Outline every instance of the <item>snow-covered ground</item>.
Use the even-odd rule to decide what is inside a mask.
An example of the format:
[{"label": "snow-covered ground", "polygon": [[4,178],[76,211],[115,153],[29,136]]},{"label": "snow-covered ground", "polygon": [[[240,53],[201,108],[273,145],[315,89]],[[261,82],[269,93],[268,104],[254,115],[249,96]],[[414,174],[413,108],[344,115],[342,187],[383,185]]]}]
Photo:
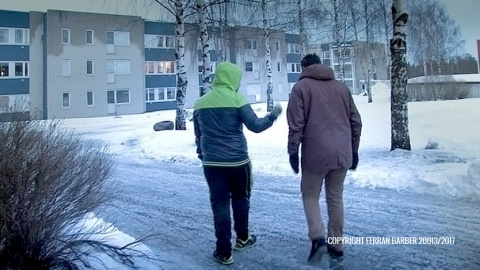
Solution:
[{"label": "snow-covered ground", "polygon": [[[346,184],[361,188],[377,189],[382,188],[399,191],[406,191],[421,195],[425,194],[473,202],[480,202],[480,99],[409,103],[409,127],[412,151],[396,150],[390,152],[390,118],[389,87],[378,82],[372,90],[373,94],[373,103],[367,103],[367,96],[354,96],[354,98],[363,121],[363,128],[359,152],[360,162],[357,170],[348,172]],[[152,127],[157,122],[167,120],[175,121],[175,111],[163,111],[134,115],[81,119],[63,119],[63,126],[73,129],[88,139],[98,140],[108,145],[111,152],[115,153],[118,159],[139,164],[150,164],[154,162],[173,162],[190,167],[200,167],[194,141],[193,122],[187,122],[187,131],[167,131],[155,132]],[[245,129],[254,172],[266,175],[298,179],[298,175],[293,174],[288,161],[287,146],[288,127],[284,112],[271,128],[260,134],[253,133]],[[265,104],[254,104],[254,108],[259,116],[267,114]],[[197,196],[204,201],[205,195],[203,191],[190,196]],[[281,102],[285,110],[288,102]]]}]

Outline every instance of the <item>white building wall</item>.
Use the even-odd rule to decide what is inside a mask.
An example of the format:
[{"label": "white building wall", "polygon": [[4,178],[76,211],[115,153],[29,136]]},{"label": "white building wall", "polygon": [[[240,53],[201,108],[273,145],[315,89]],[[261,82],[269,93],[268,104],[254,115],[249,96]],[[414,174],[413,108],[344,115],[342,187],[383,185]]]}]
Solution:
[{"label": "white building wall", "polygon": [[[143,21],[140,17],[136,17],[60,11],[50,11],[46,14],[47,36],[47,43],[46,47],[47,55],[47,81],[46,85],[48,113],[47,118],[63,118],[104,116],[112,114],[126,114],[143,113],[145,109],[144,84],[144,49],[143,40],[144,26]],[[107,83],[107,64],[108,60],[130,60],[130,74],[115,76],[115,83]],[[130,33],[129,46],[115,46],[114,53],[107,53],[107,31],[125,31]],[[130,102],[125,104],[110,104],[110,109],[107,100],[107,91],[119,90],[127,88],[130,92]],[[70,76],[62,76],[62,60],[70,60]],[[70,44],[62,44],[62,29],[70,29]],[[86,30],[94,30],[94,38],[92,46],[86,44]],[[62,108],[63,93],[70,93],[70,107]],[[94,91],[94,106],[87,106],[87,91]],[[94,64],[94,70],[92,75],[86,75],[87,60],[92,60]]]}]

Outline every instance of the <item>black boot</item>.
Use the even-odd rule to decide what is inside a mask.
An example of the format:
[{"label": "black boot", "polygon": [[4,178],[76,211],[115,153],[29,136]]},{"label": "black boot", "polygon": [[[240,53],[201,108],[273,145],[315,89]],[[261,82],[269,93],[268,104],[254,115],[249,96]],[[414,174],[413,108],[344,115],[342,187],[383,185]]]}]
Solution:
[{"label": "black boot", "polygon": [[307,261],[311,261],[314,256],[320,248],[326,244],[325,239],[321,238],[322,239],[316,239],[312,241],[312,245],[310,254]]},{"label": "black boot", "polygon": [[328,245],[327,249],[330,255],[336,258],[343,257],[343,252],[342,250],[340,251],[335,250],[332,246]]}]

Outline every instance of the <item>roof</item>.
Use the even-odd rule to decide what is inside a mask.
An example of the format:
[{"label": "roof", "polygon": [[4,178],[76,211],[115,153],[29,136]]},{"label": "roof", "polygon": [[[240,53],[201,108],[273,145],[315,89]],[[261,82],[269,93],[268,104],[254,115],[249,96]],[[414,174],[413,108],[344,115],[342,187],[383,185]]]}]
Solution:
[{"label": "roof", "polygon": [[456,74],[454,75],[443,75],[425,76],[421,76],[409,79],[408,78],[408,83],[411,84],[435,83],[457,82],[478,83],[480,83],[480,74]]}]

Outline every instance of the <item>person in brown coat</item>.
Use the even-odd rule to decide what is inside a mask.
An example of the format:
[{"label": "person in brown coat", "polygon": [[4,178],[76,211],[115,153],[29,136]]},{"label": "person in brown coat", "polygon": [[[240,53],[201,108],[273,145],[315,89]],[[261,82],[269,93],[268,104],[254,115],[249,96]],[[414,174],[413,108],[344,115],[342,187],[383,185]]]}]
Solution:
[{"label": "person in brown coat", "polygon": [[[308,261],[323,246],[327,245],[328,252],[333,256],[338,257],[343,256],[343,246],[341,241],[327,244],[326,238],[343,236],[344,217],[343,200],[343,184],[348,169],[355,170],[358,164],[358,152],[362,123],[349,89],[341,82],[335,79],[333,70],[321,64],[319,57],[315,54],[308,54],[301,61],[302,70],[299,80],[293,87],[287,109],[287,118],[289,127],[288,144],[288,152],[290,156],[290,163],[295,173],[299,173],[299,148],[301,144],[301,166],[302,170],[301,185],[302,198],[309,229],[309,237],[312,241],[312,248]],[[323,181],[325,182],[327,205],[329,217],[328,224],[328,232],[326,236],[319,205],[319,199]]]}]

